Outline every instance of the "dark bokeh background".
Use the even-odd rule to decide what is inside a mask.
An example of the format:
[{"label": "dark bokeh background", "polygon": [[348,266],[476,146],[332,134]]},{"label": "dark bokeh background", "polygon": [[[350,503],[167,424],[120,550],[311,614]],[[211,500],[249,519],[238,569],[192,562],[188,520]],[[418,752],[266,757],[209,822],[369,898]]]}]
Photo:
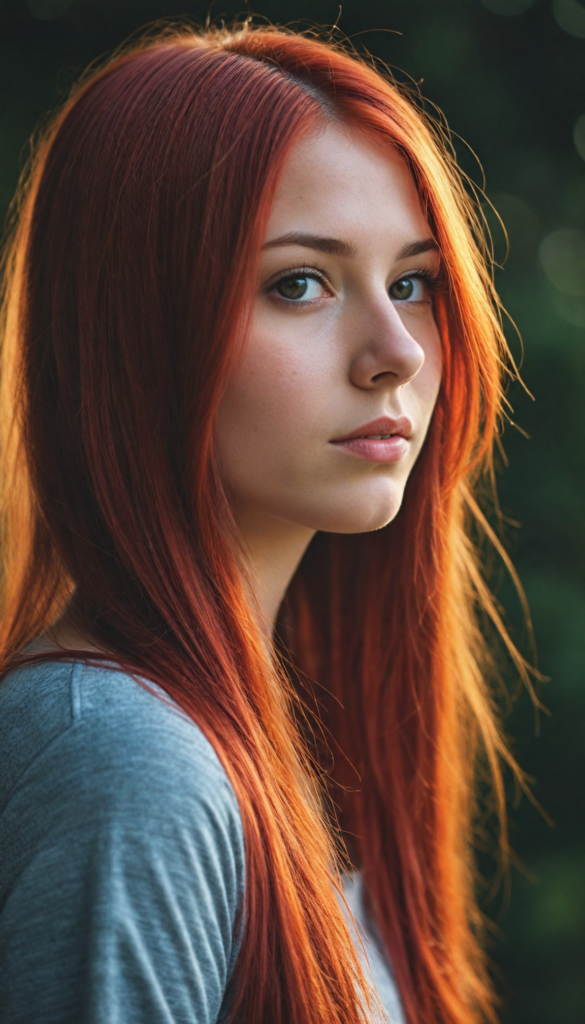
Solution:
[{"label": "dark bokeh background", "polygon": [[[516,384],[510,393],[516,419],[531,439],[510,428],[504,441],[510,464],[499,483],[503,509],[522,526],[508,529],[508,540],[530,601],[542,672],[551,677],[540,693],[552,716],[542,716],[538,737],[528,696],[521,696],[506,724],[523,767],[536,779],[535,793],[556,824],[551,828],[525,799],[512,813],[512,843],[532,877],[515,869],[507,909],[500,898],[485,906],[503,931],[491,954],[499,968],[505,1024],[585,1024],[585,206],[585,3],[569,0],[344,0],[339,27],[357,42],[422,83],[423,94],[445,111],[451,128],[479,156],[487,177],[487,194],[505,221],[510,239],[510,258],[496,276],[502,299],[522,332],[525,350],[523,374],[534,401]],[[155,18],[187,14],[204,22],[208,2],[179,0],[0,0],[0,211],[7,209],[30,134],[43,113],[59,104],[75,77],[89,61],[114,48],[131,32]],[[255,12],[279,23],[305,19],[330,24],[339,16],[336,0],[256,0]],[[510,587],[504,584],[499,594],[521,636],[520,615]],[[481,173],[469,149],[457,142],[461,164],[480,183]],[[243,8],[217,0],[212,17],[232,19]],[[499,259],[505,252],[503,233],[488,208]]]}]

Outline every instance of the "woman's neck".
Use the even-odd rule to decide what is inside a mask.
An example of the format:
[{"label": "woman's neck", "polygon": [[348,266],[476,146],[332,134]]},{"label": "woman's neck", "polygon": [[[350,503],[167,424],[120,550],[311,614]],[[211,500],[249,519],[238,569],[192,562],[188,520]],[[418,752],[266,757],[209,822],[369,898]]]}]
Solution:
[{"label": "woman's neck", "polygon": [[249,563],[250,577],[247,583],[253,602],[258,606],[259,624],[263,634],[268,640],[272,635],[277,614],[289,584],[305,551],[316,531],[271,516],[239,512],[238,523],[243,544]]}]

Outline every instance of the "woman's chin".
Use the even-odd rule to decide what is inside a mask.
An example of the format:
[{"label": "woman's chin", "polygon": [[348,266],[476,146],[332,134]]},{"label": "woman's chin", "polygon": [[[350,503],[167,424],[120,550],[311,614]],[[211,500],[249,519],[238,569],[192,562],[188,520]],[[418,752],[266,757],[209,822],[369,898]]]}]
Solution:
[{"label": "woman's chin", "polygon": [[321,517],[321,524],[316,528],[323,532],[351,534],[357,534],[379,530],[389,524],[396,517],[402,502],[402,494],[394,496],[385,501],[363,501],[357,505],[347,505],[335,510],[330,510],[328,514]]}]

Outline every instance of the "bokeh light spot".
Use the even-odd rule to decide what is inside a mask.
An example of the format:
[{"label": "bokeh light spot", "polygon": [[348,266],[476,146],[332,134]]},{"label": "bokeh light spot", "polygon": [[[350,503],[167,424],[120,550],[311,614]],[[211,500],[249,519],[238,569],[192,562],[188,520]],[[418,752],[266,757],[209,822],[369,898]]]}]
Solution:
[{"label": "bokeh light spot", "polygon": [[539,250],[539,254],[541,265],[550,283],[562,294],[572,297],[585,297],[585,233],[581,231],[572,229],[561,229],[548,234],[541,243]]},{"label": "bokeh light spot", "polygon": [[507,16],[522,14],[532,6],[535,0],[481,0],[482,5],[490,11],[496,14]]},{"label": "bokeh light spot", "polygon": [[74,5],[75,0],[28,0],[28,6],[30,11],[33,16],[41,20],[53,20],[62,16]]},{"label": "bokeh light spot", "polygon": [[552,7],[553,14],[558,25],[569,34],[581,38],[585,38],[585,8],[576,0],[553,0]]}]

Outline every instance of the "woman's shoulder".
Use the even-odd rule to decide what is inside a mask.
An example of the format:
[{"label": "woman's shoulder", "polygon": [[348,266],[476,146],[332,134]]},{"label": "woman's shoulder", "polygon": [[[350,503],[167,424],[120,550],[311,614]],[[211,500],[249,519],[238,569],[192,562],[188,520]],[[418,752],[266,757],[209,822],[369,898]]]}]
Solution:
[{"label": "woman's shoulder", "polygon": [[[0,685],[0,740],[4,748],[4,767],[0,784],[0,945],[3,970],[10,981],[6,994],[11,1020],[43,1019],[49,1021],[159,1019],[217,1021],[239,947],[238,910],[242,903],[245,872],[243,830],[235,794],[217,755],[199,727],[176,707],[116,668],[78,663],[39,663],[14,670]],[[144,1016],[136,1015],[136,1006],[146,1007]]]},{"label": "woman's shoulder", "polygon": [[148,689],[129,674],[112,665],[47,661],[26,665],[8,674],[0,685],[0,742],[4,751],[4,769],[0,783],[0,809],[6,806],[17,789],[38,783],[45,790],[51,778],[62,787],[66,778],[73,793],[79,786],[88,798],[100,799],[113,812],[118,806],[125,814],[152,813],[157,802],[165,806],[180,800],[184,815],[192,803],[202,806],[209,800],[230,825],[241,828],[236,798],[226,773],[214,749],[200,728],[158,687],[148,681]]}]

